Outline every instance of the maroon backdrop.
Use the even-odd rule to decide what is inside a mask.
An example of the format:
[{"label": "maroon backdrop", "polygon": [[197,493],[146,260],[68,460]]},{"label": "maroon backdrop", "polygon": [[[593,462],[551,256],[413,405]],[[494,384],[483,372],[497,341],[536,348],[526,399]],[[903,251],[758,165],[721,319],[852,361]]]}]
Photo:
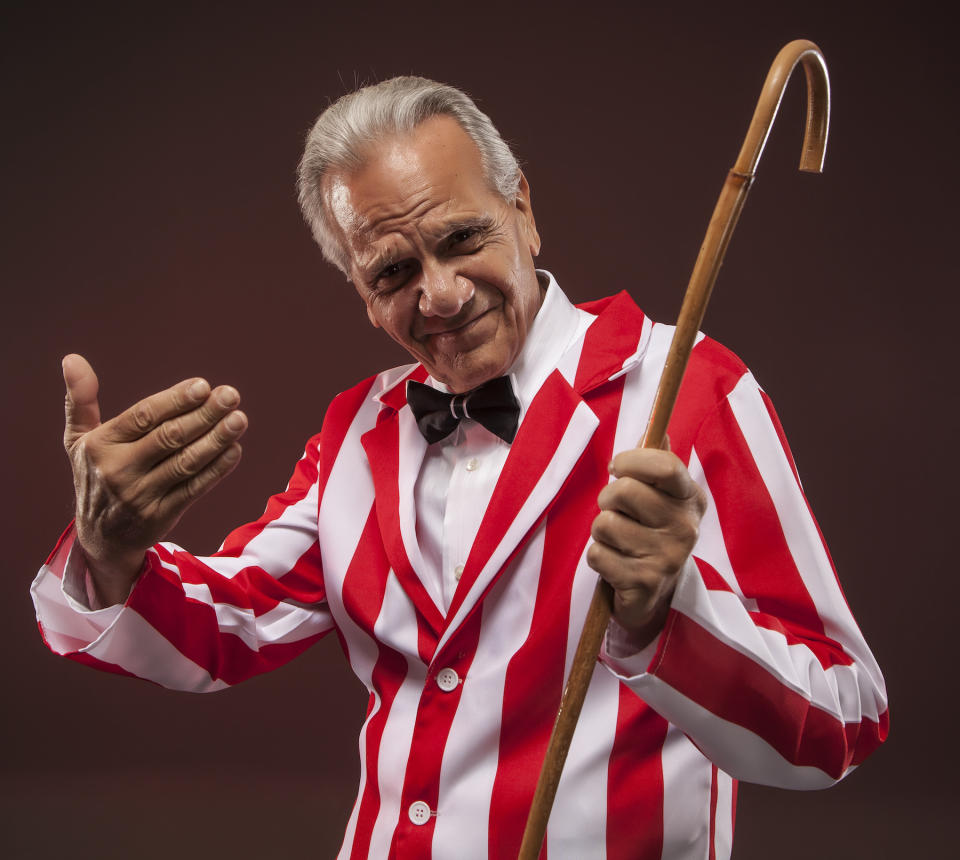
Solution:
[{"label": "maroon backdrop", "polygon": [[952,628],[959,587],[946,548],[956,509],[951,446],[958,430],[949,335],[956,309],[957,266],[947,255],[955,239],[956,62],[946,23],[920,2],[897,14],[877,4],[842,13],[831,3],[671,10],[600,2],[566,9],[558,4],[330,4],[91,4],[5,3],[0,29],[5,131],[0,141],[3,196],[2,480],[7,567],[0,604],[5,646],[0,783],[0,854],[8,858],[333,857],[350,809],[358,767],[355,740],[367,701],[332,638],[281,671],[214,696],[189,696],[101,674],[51,656],[39,641],[27,592],[30,579],[71,515],[71,486],[63,452],[59,357],[84,352],[101,374],[103,410],[110,415],[139,397],[196,373],[240,388],[251,423],[241,469],[183,520],[173,538],[198,551],[211,551],[230,527],[258,515],[268,494],[280,488],[334,393],[404,356],[369,325],[350,287],[320,260],[296,209],[292,185],[303,136],[318,111],[357,82],[414,72],[463,86],[487,109],[523,159],[544,244],[541,259],[576,301],[627,288],[654,318],[672,320],[722,179],[735,158],[768,64],[783,43],[803,35],[820,43],[834,83],[834,118],[824,177],[797,174],[802,115],[801,85],[792,83],[704,326],[743,357],[776,402],[848,598],[887,676],[892,704],[892,740],[858,771],[830,792],[798,793],[742,787],[735,858],[945,856],[947,813],[957,807]]}]

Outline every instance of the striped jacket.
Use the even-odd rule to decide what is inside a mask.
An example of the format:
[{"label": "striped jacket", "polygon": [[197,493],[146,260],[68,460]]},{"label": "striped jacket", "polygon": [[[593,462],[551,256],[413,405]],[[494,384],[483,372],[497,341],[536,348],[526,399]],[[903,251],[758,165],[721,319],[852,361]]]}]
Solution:
[{"label": "striped jacket", "polygon": [[[233,531],[213,558],[196,558],[170,543],[156,545],[125,607],[84,610],[82,556],[69,529],[32,586],[42,632],[52,650],[103,669],[143,677],[176,689],[217,690],[284,663],[332,630],[338,634],[353,669],[369,690],[369,708],[359,741],[361,780],[340,856],[344,858],[514,858],[577,637],[596,578],[583,559],[611,453],[633,446],[642,435],[673,328],[654,324],[623,294],[581,306],[596,318],[529,405],[446,615],[437,607],[420,577],[412,492],[426,446],[405,403],[405,380],[426,378],[419,364],[385,372],[336,397],[283,493],[271,498],[261,519]],[[740,360],[703,336],[695,347],[669,432],[672,446],[709,497],[698,543],[676,589],[665,630],[642,656],[598,662],[554,806],[545,849],[551,858],[724,858],[731,850],[737,779],[805,789],[830,785],[855,766],[886,736],[887,718],[883,678],[848,609],[771,404]]]}]

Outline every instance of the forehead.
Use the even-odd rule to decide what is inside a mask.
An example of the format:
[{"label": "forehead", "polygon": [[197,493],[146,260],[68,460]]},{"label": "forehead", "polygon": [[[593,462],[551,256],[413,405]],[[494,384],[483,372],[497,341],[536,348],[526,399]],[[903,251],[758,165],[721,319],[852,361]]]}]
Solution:
[{"label": "forehead", "polygon": [[349,172],[334,172],[325,181],[325,194],[327,205],[349,248],[354,252],[394,232],[413,226],[429,233],[432,228],[441,229],[445,220],[460,220],[484,213],[504,201],[489,187],[478,148],[454,119],[445,116],[430,118],[408,133],[389,137],[371,147],[361,167]]}]

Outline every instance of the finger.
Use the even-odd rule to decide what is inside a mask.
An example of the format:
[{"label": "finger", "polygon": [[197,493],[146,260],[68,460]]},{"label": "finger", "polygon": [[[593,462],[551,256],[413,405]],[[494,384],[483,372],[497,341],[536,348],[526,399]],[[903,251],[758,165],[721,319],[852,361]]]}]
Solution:
[{"label": "finger", "polygon": [[588,549],[586,559],[589,566],[618,592],[630,591],[648,598],[656,592],[662,579],[662,575],[643,560],[625,556],[614,548],[595,540]]},{"label": "finger", "polygon": [[238,443],[233,443],[195,475],[174,487],[163,500],[162,506],[168,516],[175,516],[182,512],[194,502],[211,490],[224,478],[234,470],[240,461],[242,450]]},{"label": "finger", "polygon": [[245,432],[248,423],[245,414],[239,411],[234,411],[229,414],[204,435],[169,456],[149,472],[145,477],[144,486],[157,497],[165,496],[172,487],[189,480],[200,474],[208,465],[233,446],[236,440]]},{"label": "finger", "polygon": [[595,517],[591,527],[591,537],[596,541],[600,542],[624,555],[637,558],[646,557],[655,546],[656,538],[654,529],[639,523],[635,519],[613,510],[603,510]]},{"label": "finger", "polygon": [[697,494],[697,486],[690,476],[683,462],[670,452],[657,449],[643,449],[637,448],[621,452],[614,457],[609,468],[610,473],[617,478],[627,476],[651,485],[676,498],[685,499]]},{"label": "finger", "polygon": [[147,469],[182,450],[195,440],[212,430],[221,420],[234,413],[233,426],[227,426],[223,439],[228,442],[238,437],[239,433],[246,429],[246,416],[240,412],[233,412],[240,399],[239,393],[232,386],[218,386],[197,408],[164,421],[147,434],[134,443],[137,461]]},{"label": "finger", "polygon": [[605,486],[598,495],[598,506],[601,511],[617,511],[637,522],[653,528],[661,528],[671,523],[686,504],[686,500],[676,498],[651,485],[630,477],[622,477]]},{"label": "finger", "polygon": [[111,442],[130,442],[141,438],[165,421],[176,416],[195,409],[206,399],[210,392],[209,384],[203,379],[196,378],[185,380],[170,388],[142,400],[105,424],[109,429]]},{"label": "finger", "polygon": [[69,354],[62,359],[62,371],[66,389],[65,402],[65,420],[64,443],[68,450],[84,434],[100,425],[100,413],[98,399],[98,379],[92,367],[86,359],[77,354]]},{"label": "finger", "polygon": [[636,563],[662,574],[669,574],[681,567],[695,544],[697,536],[697,528],[689,520],[678,520],[671,523],[669,529],[661,529],[645,526],[616,511],[602,511],[594,520],[591,527],[591,536],[595,541],[603,544],[621,556],[625,563]]}]

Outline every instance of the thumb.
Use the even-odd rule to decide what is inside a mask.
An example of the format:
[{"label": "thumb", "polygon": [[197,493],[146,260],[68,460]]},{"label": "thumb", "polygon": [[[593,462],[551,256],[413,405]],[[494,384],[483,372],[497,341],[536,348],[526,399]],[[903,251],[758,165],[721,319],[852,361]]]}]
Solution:
[{"label": "thumb", "polygon": [[62,364],[63,376],[66,387],[64,444],[69,450],[82,435],[96,428],[100,423],[100,413],[98,399],[98,379],[92,367],[86,359],[77,354],[71,354],[64,357]]}]

